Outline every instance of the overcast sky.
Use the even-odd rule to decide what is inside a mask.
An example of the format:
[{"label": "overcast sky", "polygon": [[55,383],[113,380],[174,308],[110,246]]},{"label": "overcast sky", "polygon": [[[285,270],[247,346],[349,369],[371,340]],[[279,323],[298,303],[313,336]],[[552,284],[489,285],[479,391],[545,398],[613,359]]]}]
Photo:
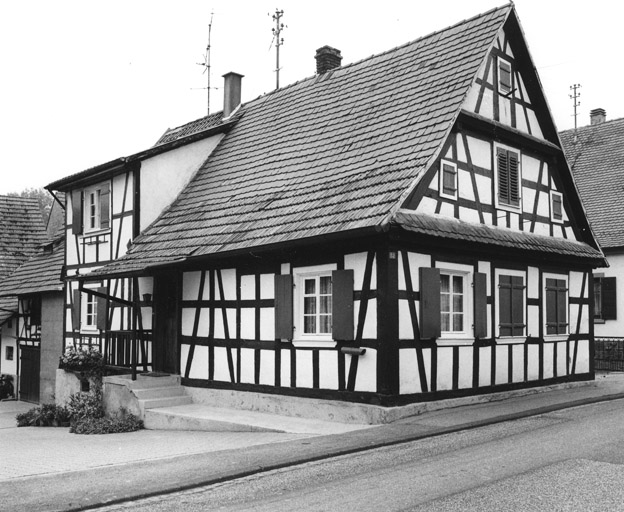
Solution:
[{"label": "overcast sky", "polygon": [[[280,82],[283,86],[315,74],[314,50],[328,43],[342,51],[344,65],[366,58],[501,5],[501,0],[361,0],[357,1],[247,0],[212,1],[208,0],[22,0],[0,2],[0,45],[2,73],[0,83],[0,194],[45,185],[59,178],[150,147],[166,129],[205,116],[207,107],[206,78],[202,67],[208,39],[208,27],[212,12],[211,91],[211,112],[222,109],[222,74],[233,71],[243,74],[243,101],[250,100],[275,88],[275,48],[272,44],[273,15],[278,7],[284,11]],[[559,131],[573,126],[570,84],[580,83],[579,125],[588,124],[590,109],[605,108],[608,120],[624,116],[620,62],[623,6],[614,0],[516,0],[515,5]]]}]

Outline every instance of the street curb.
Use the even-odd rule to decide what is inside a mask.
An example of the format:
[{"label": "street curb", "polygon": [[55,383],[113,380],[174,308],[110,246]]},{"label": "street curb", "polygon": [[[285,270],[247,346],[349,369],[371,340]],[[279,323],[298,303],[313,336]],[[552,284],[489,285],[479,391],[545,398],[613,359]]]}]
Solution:
[{"label": "street curb", "polygon": [[[399,435],[393,439],[385,439],[375,442],[343,448],[339,447],[327,450],[320,454],[313,454],[284,461],[271,463],[224,472],[218,476],[214,476],[185,485],[175,485],[155,491],[132,493],[112,500],[84,505],[72,508],[63,508],[63,510],[74,511],[92,510],[104,506],[111,506],[129,502],[222,483],[263,473],[287,468],[303,464],[325,460],[336,457],[359,453],[379,448],[403,444],[424,439],[477,428],[539,415],[566,409],[597,403],[624,399],[624,392],[615,394],[593,397],[531,409],[523,411],[460,424],[447,427],[439,427],[427,432]],[[344,433],[309,439],[310,445],[315,439],[328,438],[333,438],[346,435]],[[387,426],[372,427],[373,431]],[[181,460],[189,456],[180,456]],[[140,463],[130,463],[129,466]]]}]

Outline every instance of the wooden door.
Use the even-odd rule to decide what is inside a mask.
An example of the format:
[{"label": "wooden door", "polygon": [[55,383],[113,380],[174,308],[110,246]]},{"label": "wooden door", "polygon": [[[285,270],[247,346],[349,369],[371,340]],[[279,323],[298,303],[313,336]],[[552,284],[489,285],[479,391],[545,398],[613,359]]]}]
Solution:
[{"label": "wooden door", "polygon": [[20,346],[20,363],[19,386],[19,400],[35,403],[39,403],[40,362],[40,348],[32,346]]},{"label": "wooden door", "polygon": [[154,371],[175,374],[179,374],[179,353],[178,346],[180,303],[180,275],[175,271],[154,276],[153,309],[154,307],[153,340]]}]

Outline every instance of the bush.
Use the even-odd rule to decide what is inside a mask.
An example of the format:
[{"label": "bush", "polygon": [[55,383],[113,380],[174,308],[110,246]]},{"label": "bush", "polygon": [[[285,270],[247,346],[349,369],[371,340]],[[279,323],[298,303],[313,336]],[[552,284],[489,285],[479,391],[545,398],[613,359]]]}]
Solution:
[{"label": "bush", "polygon": [[73,421],[92,418],[95,419],[104,417],[105,412],[103,407],[102,390],[100,386],[96,386],[95,389],[88,393],[83,392],[75,393],[70,396],[69,401],[66,406]]},{"label": "bush", "polygon": [[29,426],[67,426],[70,421],[70,413],[65,407],[52,404],[45,404],[33,408],[23,413],[18,414],[16,417],[18,427]]},{"label": "bush", "polygon": [[104,359],[102,353],[91,347],[86,350],[74,347],[70,347],[60,358],[58,368],[71,371],[82,372],[88,376],[101,377],[104,371]]},{"label": "bush", "polygon": [[143,428],[143,422],[135,415],[128,412],[122,408],[118,414],[112,418],[101,417],[95,418],[84,417],[73,422],[69,431],[77,434],[98,434],[121,433],[137,431]]}]

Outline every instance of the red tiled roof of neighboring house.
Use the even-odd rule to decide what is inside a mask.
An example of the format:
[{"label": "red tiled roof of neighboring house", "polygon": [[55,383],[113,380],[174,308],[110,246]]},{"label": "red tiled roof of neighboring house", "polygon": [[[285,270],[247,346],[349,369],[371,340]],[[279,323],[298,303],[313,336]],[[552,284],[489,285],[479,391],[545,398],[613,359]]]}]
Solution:
[{"label": "red tiled roof of neighboring house", "polygon": [[481,224],[475,224],[451,218],[423,214],[405,210],[401,210],[395,215],[394,222],[400,227],[408,231],[431,236],[468,242],[492,245],[504,248],[543,253],[550,253],[578,258],[583,258],[601,265],[605,263],[602,253],[585,243],[567,239],[534,234]]},{"label": "red tiled roof of neighboring house", "polygon": [[624,247],[624,118],[579,128],[576,133],[573,129],[561,132],[560,137],[568,162],[572,170],[591,225],[598,241],[603,248]]},{"label": "red tiled roof of neighboring house", "polygon": [[404,193],[418,181],[436,156],[449,133],[481,64],[514,7],[508,4],[389,51],[324,73],[275,91],[243,105],[238,121],[173,204],[135,240],[127,255],[94,274],[141,271],[148,267],[190,257],[202,256],[363,229],[375,229],[388,224]]},{"label": "red tiled roof of neighboring house", "polygon": [[40,208],[36,199],[13,196],[0,196],[0,279],[11,273],[21,264],[28,259],[47,238],[45,226]]},{"label": "red tiled roof of neighboring house", "polygon": [[13,295],[22,295],[32,293],[63,291],[63,283],[61,275],[64,262],[64,237],[59,237],[53,242],[42,247],[39,252],[18,268],[9,276],[5,279],[0,288],[0,296]]}]

